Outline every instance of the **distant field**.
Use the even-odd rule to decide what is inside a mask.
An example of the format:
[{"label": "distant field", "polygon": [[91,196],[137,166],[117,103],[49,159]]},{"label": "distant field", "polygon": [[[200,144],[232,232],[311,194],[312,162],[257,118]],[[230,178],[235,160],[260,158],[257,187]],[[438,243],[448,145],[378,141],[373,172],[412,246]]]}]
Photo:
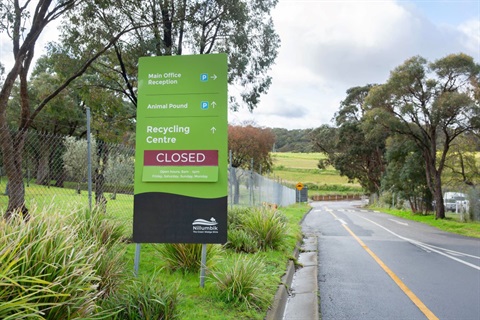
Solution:
[{"label": "distant field", "polygon": [[308,169],[317,169],[317,165],[319,160],[326,157],[320,153],[282,153],[276,152],[278,153],[271,153],[274,161],[274,166],[278,167],[282,166],[287,168]]},{"label": "distant field", "polygon": [[309,184],[310,194],[317,194],[360,193],[361,189],[359,183],[349,183],[347,177],[341,177],[337,171],[332,167],[322,170],[318,169],[317,165],[319,160],[325,157],[322,153],[272,153],[273,162],[274,166],[273,171],[273,175],[286,183],[293,185],[301,181],[305,185]]}]

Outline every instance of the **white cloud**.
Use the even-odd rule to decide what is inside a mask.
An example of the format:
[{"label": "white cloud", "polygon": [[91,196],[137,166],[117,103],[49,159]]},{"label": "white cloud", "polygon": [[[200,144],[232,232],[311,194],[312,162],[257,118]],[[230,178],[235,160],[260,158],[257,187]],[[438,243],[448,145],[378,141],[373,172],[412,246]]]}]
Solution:
[{"label": "white cloud", "polygon": [[463,46],[469,49],[473,53],[477,52],[474,56],[475,59],[480,60],[480,16],[479,19],[473,19],[461,24],[458,29],[463,35],[460,40]]},{"label": "white cloud", "polygon": [[[451,24],[461,18],[451,19],[457,14],[451,8],[460,8],[465,11],[466,6],[449,6],[447,10],[440,6],[438,11],[443,14],[446,21],[440,23],[442,17],[430,18],[428,9],[436,4],[430,2],[426,8],[419,7],[417,2],[393,1],[280,1],[273,13],[275,26],[282,42],[277,61],[271,72],[273,83],[269,93],[263,97],[259,106],[252,114],[243,111],[236,114],[231,114],[231,119],[254,119],[260,126],[281,127],[292,129],[317,127],[324,123],[330,122],[348,88],[373,83],[382,83],[388,79],[390,71],[414,55],[420,55],[430,60],[434,60],[451,53],[464,52],[479,60],[480,24],[479,19],[464,21],[459,25]],[[480,11],[476,16],[480,19]]]}]

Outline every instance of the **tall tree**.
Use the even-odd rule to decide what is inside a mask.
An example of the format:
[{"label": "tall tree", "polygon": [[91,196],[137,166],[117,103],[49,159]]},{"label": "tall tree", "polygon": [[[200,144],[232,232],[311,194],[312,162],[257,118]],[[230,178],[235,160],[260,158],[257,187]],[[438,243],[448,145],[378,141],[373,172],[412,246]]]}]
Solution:
[{"label": "tall tree", "polygon": [[[262,128],[249,125],[244,125],[232,126],[230,125],[228,129],[228,146],[231,153],[231,167],[249,169],[265,172],[271,169],[272,165],[272,160],[270,154],[272,148],[275,141],[275,136],[270,128]],[[234,196],[233,194],[234,203],[238,203],[239,195],[239,182],[235,170],[231,170],[230,175],[234,189]],[[253,162],[253,168],[250,167]]]},{"label": "tall tree", "polygon": [[339,171],[341,175],[346,176],[352,181],[357,180],[365,190],[370,193],[378,193],[380,190],[382,175],[385,169],[385,161],[384,157],[385,149],[385,141],[387,137],[387,133],[384,129],[379,129],[374,122],[367,121],[364,101],[373,85],[368,85],[361,87],[354,87],[347,90],[347,97],[341,102],[339,111],[335,115],[336,128],[332,128],[327,126],[323,126],[313,131],[312,134],[316,149],[326,154],[329,158],[319,161],[319,167],[323,168],[327,165],[332,165]]},{"label": "tall tree", "polygon": [[[137,27],[131,24],[127,27],[117,22],[111,21],[115,28],[111,29],[108,37],[98,38],[98,34],[89,30],[78,30],[88,37],[97,37],[98,41],[94,47],[84,46],[81,42],[77,47],[89,53],[82,55],[84,59],[78,60],[75,68],[71,70],[68,77],[39,103],[32,107],[31,102],[28,81],[28,76],[33,59],[37,40],[51,22],[63,16],[76,6],[86,4],[96,4],[96,1],[82,0],[68,0],[60,1],[44,0],[33,3],[31,1],[8,0],[0,2],[0,32],[5,33],[11,38],[14,62],[4,81],[0,94],[0,143],[4,158],[3,163],[9,182],[9,200],[5,215],[6,219],[15,211],[20,211],[28,218],[28,210],[25,205],[25,191],[22,178],[22,162],[26,131],[33,121],[49,102],[77,78],[81,76],[94,61],[107,50],[125,33]],[[19,80],[20,96],[20,108],[18,112],[19,124],[16,130],[8,130],[7,125],[7,111],[12,90],[17,79]],[[95,17],[99,20],[105,17],[98,15],[104,12],[91,11],[90,16]]]},{"label": "tall tree", "polygon": [[445,218],[445,211],[442,192],[442,175],[449,150],[453,141],[463,133],[473,130],[480,116],[480,106],[475,102],[474,94],[478,87],[478,76],[480,68],[469,55],[462,54],[452,54],[430,63],[425,59],[418,56],[408,59],[401,65],[393,70],[386,84],[373,88],[365,101],[375,108],[372,117],[394,133],[407,136],[415,142],[421,151],[426,170],[426,180],[436,202],[436,218]]},{"label": "tall tree", "polygon": [[255,167],[251,169],[266,171],[270,170],[272,166],[272,160],[270,154],[275,140],[275,136],[270,128],[263,128],[250,125],[230,125],[228,128],[228,147],[232,154],[232,167],[237,168],[250,168],[252,159]]},{"label": "tall tree", "polygon": [[[231,1],[221,0],[177,0],[147,1],[141,0],[113,1],[104,2],[110,4],[109,10],[115,12],[115,21],[131,22],[141,20],[146,26],[140,29],[136,29],[114,45],[110,51],[94,64],[95,71],[100,78],[98,83],[106,89],[121,93],[136,106],[137,63],[140,56],[180,55],[185,54],[206,54],[223,52],[228,54],[229,71],[228,82],[242,88],[241,99],[251,111],[258,105],[261,94],[267,91],[271,83],[271,78],[267,73],[275,61],[279,44],[279,37],[275,32],[270,13],[278,0]],[[85,5],[76,7],[70,21],[66,26],[62,46],[67,46],[74,50],[79,41],[83,41],[84,36],[78,32],[95,23],[98,29],[109,27],[110,20],[104,19],[99,23],[91,18],[92,7]],[[237,109],[240,104],[233,95],[230,99],[230,108]],[[100,36],[107,33],[99,31]]]},{"label": "tall tree", "polygon": [[[70,9],[77,1],[73,0],[60,2],[46,1],[41,1],[35,6],[30,25],[30,29],[25,29],[26,21],[30,16],[28,9],[30,1],[21,2],[17,0],[0,2],[0,14],[2,18],[0,25],[0,32],[8,34],[12,41],[14,63],[7,75],[0,91],[0,141],[4,158],[4,167],[9,180],[9,203],[6,213],[7,218],[15,209],[20,211],[27,217],[28,211],[24,203],[24,188],[21,169],[22,155],[25,137],[25,131],[31,121],[30,102],[28,96],[27,78],[34,55],[34,51],[37,40],[47,25]],[[9,100],[15,81],[20,78],[20,89],[21,105],[19,130],[12,132],[7,128],[7,110]]]},{"label": "tall tree", "polygon": [[425,165],[422,159],[422,153],[414,142],[402,135],[394,135],[387,140],[387,148],[386,155],[387,167],[382,179],[382,189],[385,191],[390,191],[401,199],[407,200],[413,212],[424,212],[431,211],[432,207],[432,195],[427,185],[425,171]]}]

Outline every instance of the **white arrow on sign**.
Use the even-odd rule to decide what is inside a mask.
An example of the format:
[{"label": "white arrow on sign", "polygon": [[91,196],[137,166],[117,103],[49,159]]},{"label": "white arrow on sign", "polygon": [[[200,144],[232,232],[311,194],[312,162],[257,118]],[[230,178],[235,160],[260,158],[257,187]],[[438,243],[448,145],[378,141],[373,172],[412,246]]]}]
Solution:
[{"label": "white arrow on sign", "polygon": [[214,101],[213,100],[211,104],[214,109],[216,106],[216,102]]},{"label": "white arrow on sign", "polygon": [[210,77],[214,80],[216,80],[217,77],[216,74],[214,74]]},{"label": "white arrow on sign", "polygon": [[214,128],[213,126],[210,130],[212,131],[212,134],[214,134],[216,130],[215,126]]}]

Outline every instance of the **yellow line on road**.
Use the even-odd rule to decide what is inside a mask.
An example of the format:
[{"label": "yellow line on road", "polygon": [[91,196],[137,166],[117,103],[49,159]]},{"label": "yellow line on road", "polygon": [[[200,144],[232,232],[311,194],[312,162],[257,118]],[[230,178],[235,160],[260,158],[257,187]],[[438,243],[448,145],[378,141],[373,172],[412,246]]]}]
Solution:
[{"label": "yellow line on road", "polygon": [[[392,279],[400,288],[420,310],[429,320],[439,320],[427,306],[409,289],[391,269],[389,269],[387,265],[370,249],[368,247],[346,224],[342,224],[343,226],[352,236],[370,255],[380,266]],[[332,210],[327,208],[326,211],[328,211],[335,219],[339,220],[339,218],[334,214]]]},{"label": "yellow line on road", "polygon": [[364,242],[353,233],[348,226],[344,225],[343,226],[355,239],[371,256],[380,266],[392,279],[400,288],[410,299],[421,311],[429,320],[438,320],[439,318],[435,316],[421,300],[409,289],[391,269],[389,269],[387,265],[383,263],[383,261],[371,250],[366,246]]}]

